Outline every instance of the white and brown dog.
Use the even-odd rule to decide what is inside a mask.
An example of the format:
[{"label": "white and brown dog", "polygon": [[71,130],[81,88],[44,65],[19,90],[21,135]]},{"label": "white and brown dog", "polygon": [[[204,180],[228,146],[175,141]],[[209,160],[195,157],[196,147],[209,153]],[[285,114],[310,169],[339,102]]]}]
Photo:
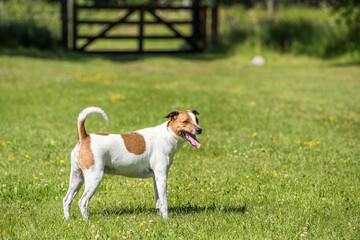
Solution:
[{"label": "white and brown dog", "polygon": [[200,114],[195,110],[182,112],[178,111],[174,111],[165,116],[169,120],[160,125],[154,127],[142,129],[128,134],[87,134],[84,125],[85,119],[91,114],[98,114],[108,121],[106,114],[102,109],[95,107],[90,107],[83,110],[78,117],[78,142],[71,154],[71,168],[69,188],[63,202],[65,220],[69,218],[71,203],[85,180],[85,189],[81,198],[78,203],[84,219],[88,219],[87,209],[90,198],[92,197],[102,180],[104,172],[136,178],[153,178],[156,203],[156,209],[162,214],[163,218],[168,218],[167,193],[167,182],[168,172],[173,160],[174,155],[186,140],[192,145],[199,149],[200,145],[195,136],[203,131],[198,124],[197,114]]}]

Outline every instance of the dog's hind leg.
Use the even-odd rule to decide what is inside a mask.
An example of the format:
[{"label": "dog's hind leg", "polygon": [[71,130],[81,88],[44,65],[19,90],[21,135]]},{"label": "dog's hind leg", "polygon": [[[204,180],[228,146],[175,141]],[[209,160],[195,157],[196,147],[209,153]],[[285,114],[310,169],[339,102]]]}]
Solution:
[{"label": "dog's hind leg", "polygon": [[76,163],[72,163],[70,178],[69,188],[67,193],[63,200],[63,205],[65,221],[69,218],[70,214],[70,210],[71,204],[74,198],[80,189],[82,185],[84,180],[82,171],[79,166],[78,167]]},{"label": "dog's hind leg", "polygon": [[153,181],[154,189],[155,197],[156,209],[158,212],[159,214],[160,212],[160,204],[161,206],[158,193],[157,184],[154,176]]},{"label": "dog's hind leg", "polygon": [[85,189],[83,194],[81,198],[78,203],[79,206],[84,220],[88,220],[87,209],[89,201],[93,195],[100,184],[102,180],[104,173],[102,169],[89,169],[84,172],[85,182]]}]

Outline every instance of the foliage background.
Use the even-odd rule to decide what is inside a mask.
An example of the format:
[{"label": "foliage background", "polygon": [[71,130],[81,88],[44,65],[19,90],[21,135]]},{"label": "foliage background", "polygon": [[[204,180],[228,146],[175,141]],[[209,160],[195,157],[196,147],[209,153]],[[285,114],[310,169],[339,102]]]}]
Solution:
[{"label": "foliage background", "polygon": [[[214,49],[223,52],[231,52],[242,44],[246,44],[259,50],[266,49],[325,58],[349,54],[358,57],[360,50],[360,8],[359,1],[347,0],[308,1],[290,0],[276,1],[274,19],[269,19],[267,14],[265,1],[238,1],[220,1],[220,45]],[[60,36],[60,1],[38,0],[30,1],[22,0],[8,0],[2,2],[0,13],[0,48],[32,47],[41,48],[54,48],[59,44]],[[107,1],[83,0],[82,2],[92,4],[121,3],[127,5],[126,1],[111,0]],[[152,3],[152,1],[138,1],[134,2],[138,4]],[[180,0],[171,4],[182,4]],[[204,5],[211,2],[204,1]]]}]

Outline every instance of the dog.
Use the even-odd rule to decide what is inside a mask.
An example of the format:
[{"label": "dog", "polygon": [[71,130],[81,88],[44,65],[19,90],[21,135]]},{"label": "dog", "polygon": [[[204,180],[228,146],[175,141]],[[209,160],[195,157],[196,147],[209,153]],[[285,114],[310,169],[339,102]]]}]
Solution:
[{"label": "dog", "polygon": [[173,111],[164,117],[169,120],[157,126],[143,129],[127,134],[87,134],[84,124],[87,117],[92,114],[97,114],[107,121],[109,121],[105,113],[101,108],[95,107],[84,108],[78,117],[77,130],[78,142],[71,154],[71,167],[69,189],[63,201],[64,216],[65,220],[69,219],[71,203],[85,181],[85,190],[78,204],[84,219],[88,220],[87,208],[90,200],[102,180],[104,173],[120,175],[135,178],[153,178],[156,206],[157,211],[161,214],[164,219],[168,218],[167,191],[167,180],[169,169],[173,161],[174,155],[186,141],[191,145],[199,149],[201,145],[196,138],[196,135],[201,134],[202,129],[199,125],[199,121],[197,117],[199,114],[196,110],[180,111]]}]

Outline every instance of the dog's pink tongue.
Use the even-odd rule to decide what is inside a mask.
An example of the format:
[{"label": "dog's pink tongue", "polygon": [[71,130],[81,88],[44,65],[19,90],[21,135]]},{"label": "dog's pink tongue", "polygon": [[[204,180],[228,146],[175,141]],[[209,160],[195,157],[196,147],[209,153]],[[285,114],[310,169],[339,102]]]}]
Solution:
[{"label": "dog's pink tongue", "polygon": [[186,137],[190,144],[194,146],[198,149],[199,149],[201,145],[196,139],[196,138],[188,134],[186,134]]}]

